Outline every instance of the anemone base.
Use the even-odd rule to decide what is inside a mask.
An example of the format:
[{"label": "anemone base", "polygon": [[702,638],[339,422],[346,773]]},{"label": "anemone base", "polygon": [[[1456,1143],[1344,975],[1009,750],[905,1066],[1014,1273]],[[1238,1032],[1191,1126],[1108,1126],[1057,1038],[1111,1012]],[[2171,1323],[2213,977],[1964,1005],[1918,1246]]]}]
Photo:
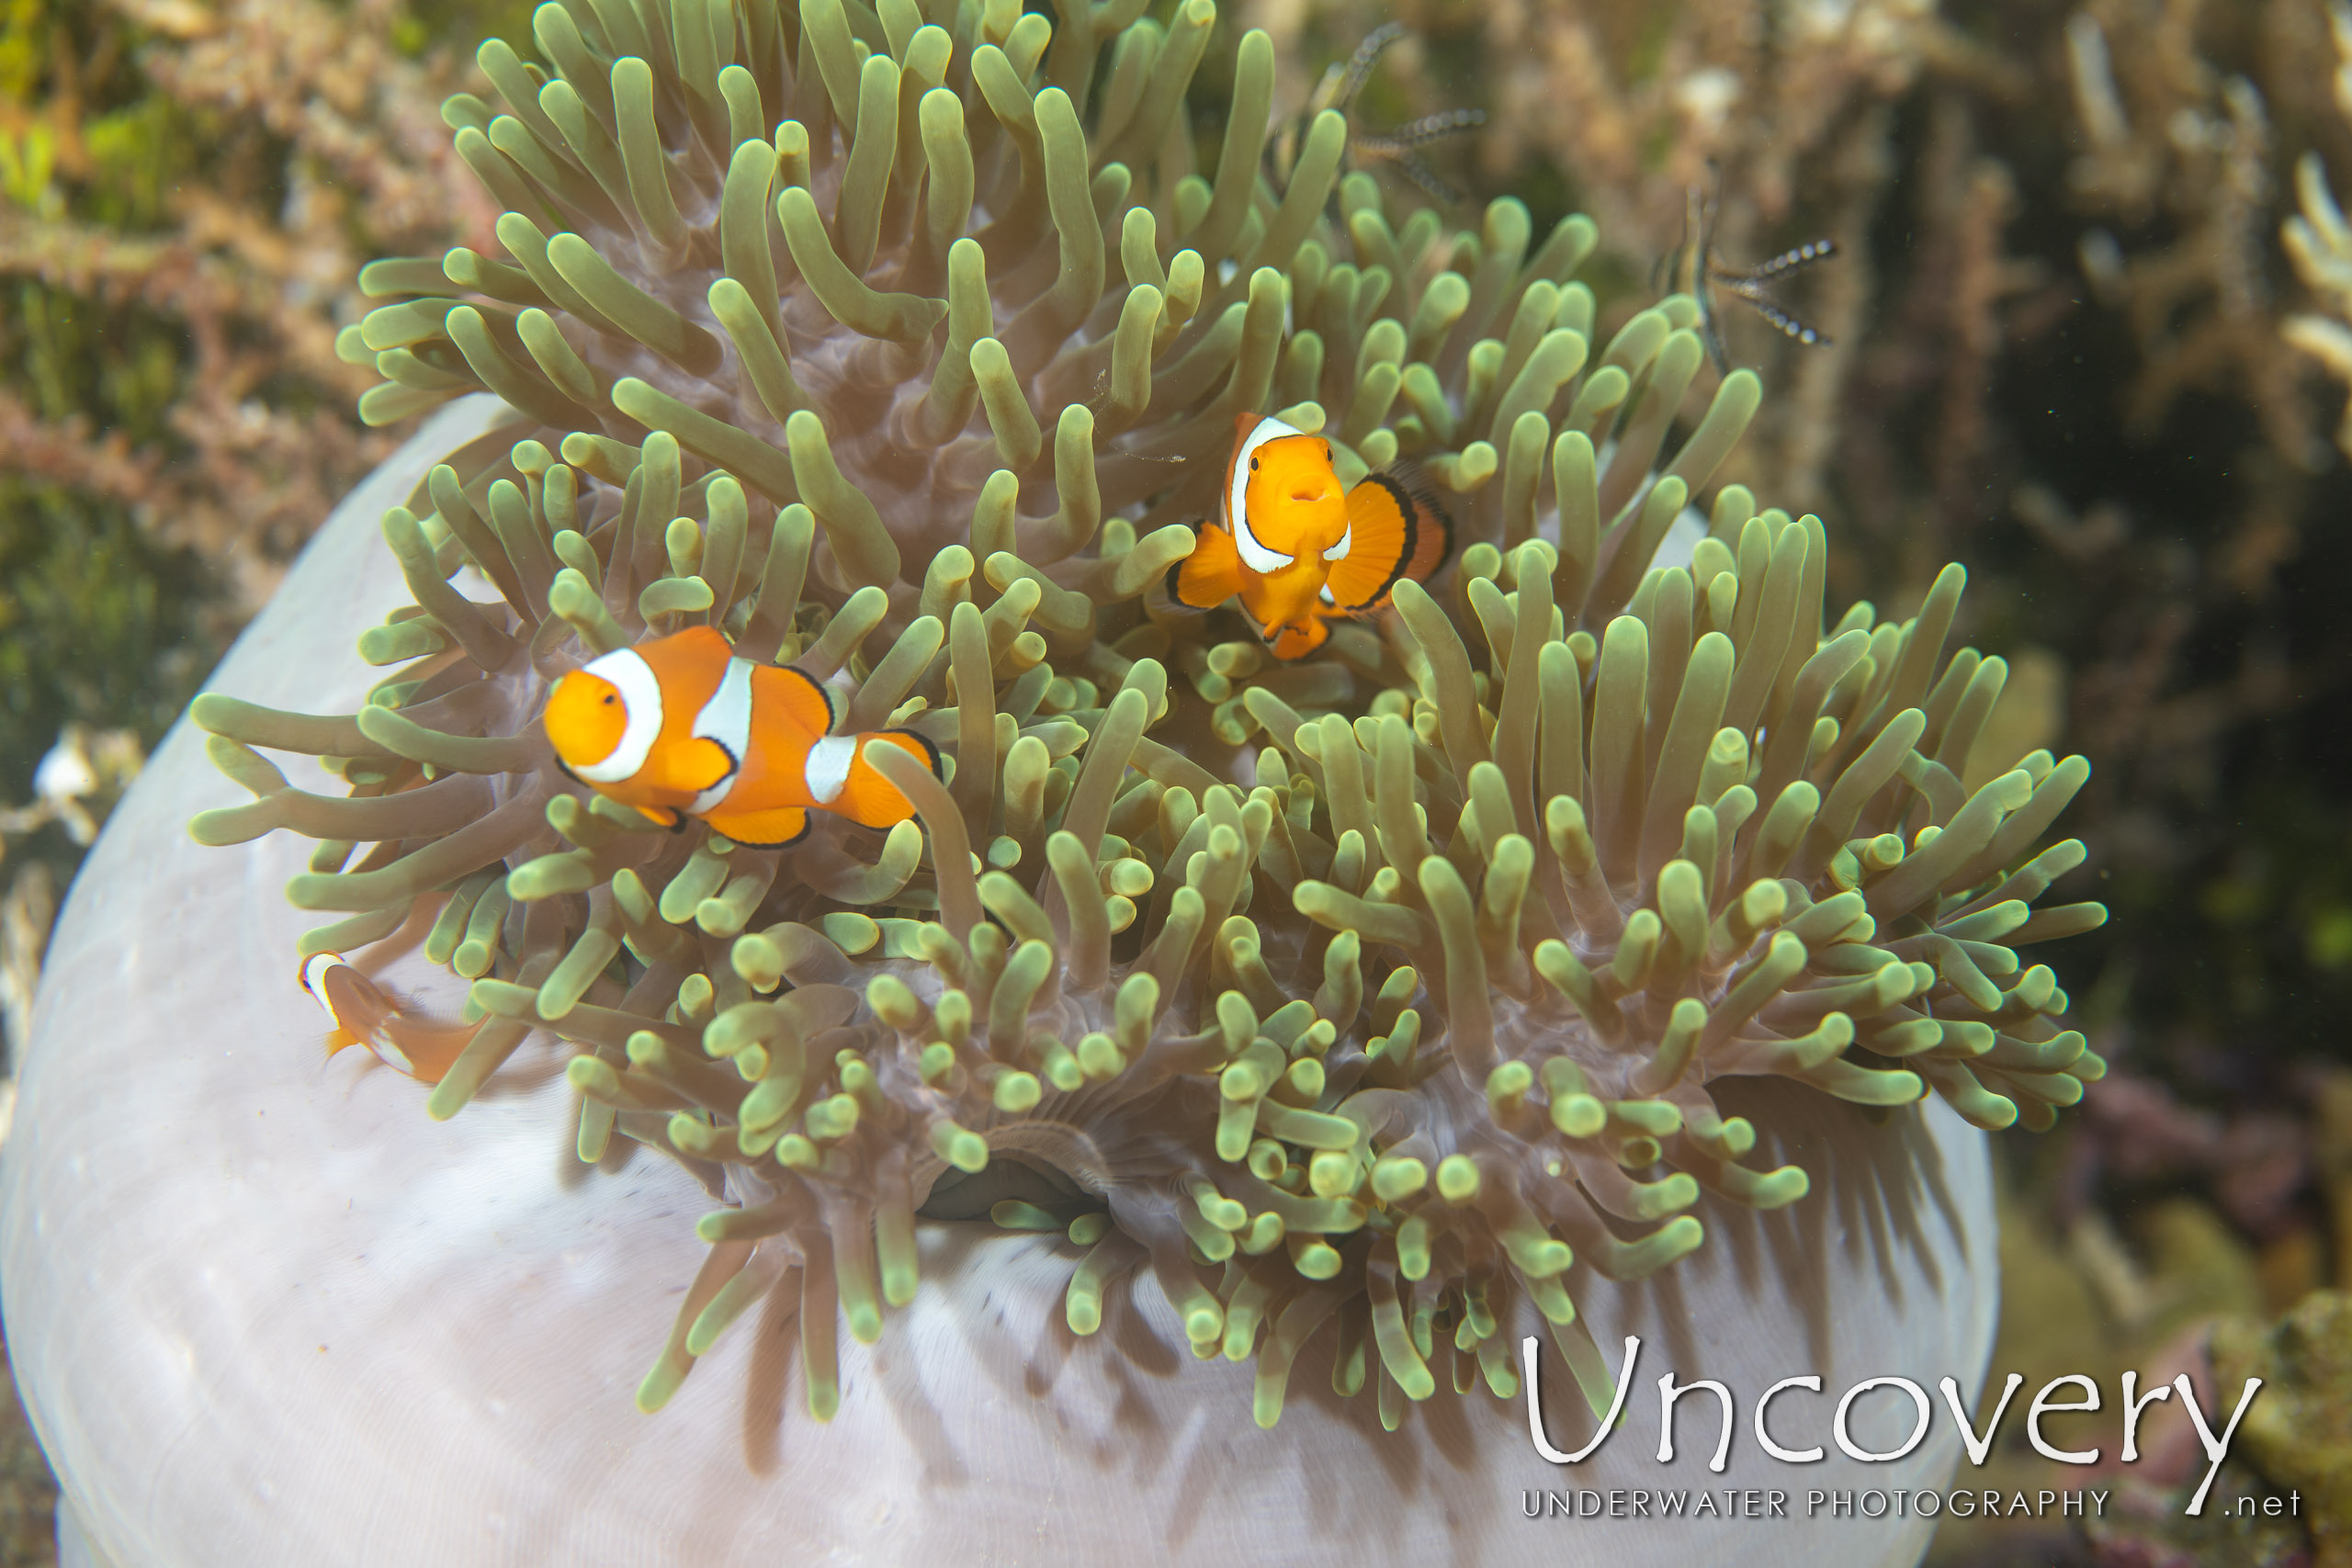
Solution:
[{"label": "anemone base", "polygon": [[[1982,1381],[1996,1309],[1994,1226],[1984,1140],[1939,1102],[1869,1113],[1792,1084],[1724,1084],[1723,1101],[1765,1128],[1758,1155],[1807,1167],[1813,1195],[1769,1215],[1702,1201],[1708,1246],[1647,1283],[1570,1280],[1604,1349],[1644,1336],[1625,1426],[1588,1466],[1559,1470],[1532,1450],[1524,1405],[1444,1391],[1385,1434],[1371,1398],[1331,1394],[1327,1336],[1301,1362],[1274,1429],[1251,1425],[1249,1367],[1194,1360],[1158,1290],[1118,1291],[1093,1338],[1066,1330],[1060,1294],[1075,1253],[1053,1238],[926,1222],[921,1292],[871,1348],[843,1345],[841,1411],[828,1427],[808,1419],[789,1315],[775,1306],[739,1324],[656,1416],[630,1402],[704,1254],[692,1223],[712,1201],[683,1168],[643,1151],[587,1170],[570,1150],[572,1101],[554,1043],[530,1045],[453,1122],[427,1120],[421,1089],[356,1051],[322,1057],[323,1018],[294,982],[295,938],[320,917],[288,908],[282,889],[310,852],[286,833],[230,852],[193,844],[187,817],[234,795],[183,722],[117,813],[74,887],[44,976],[14,1132],[0,1161],[0,1264],[8,1336],[28,1405],[62,1481],[63,1560],[127,1568],[267,1562],[399,1565],[855,1562],[1403,1562],[1906,1564],[1925,1550],[1925,1521],[1804,1516],[1804,1491],[1942,1485],[1958,1456],[1958,1433],[1939,1404],[1927,1440],[1902,1461],[1863,1466],[1829,1443],[1835,1395],[1867,1377]],[[482,430],[497,409],[483,399],[447,412],[340,508],[214,678],[219,690],[294,710],[349,712],[369,679],[347,656],[352,633],[406,599],[375,522],[441,454]],[[1527,1493],[1615,1488],[1781,1488],[1785,1519],[1524,1518]],[[1718,1417],[1707,1394],[1682,1403],[1675,1462],[1657,1463],[1657,1374],[1724,1381],[1739,1399],[1727,1470],[1708,1472]],[[1781,1442],[1831,1450],[1820,1464],[1775,1462],[1753,1437],[1753,1400],[1775,1381],[1820,1374],[1827,1394],[1784,1393],[1772,1409]],[[1884,1389],[1856,1404],[1856,1440],[1892,1450],[1911,1427],[1910,1401]],[[1591,1424],[1548,1348],[1544,1385],[1555,1443],[1579,1445]],[[429,1010],[455,1013],[458,981],[368,961]]]}]

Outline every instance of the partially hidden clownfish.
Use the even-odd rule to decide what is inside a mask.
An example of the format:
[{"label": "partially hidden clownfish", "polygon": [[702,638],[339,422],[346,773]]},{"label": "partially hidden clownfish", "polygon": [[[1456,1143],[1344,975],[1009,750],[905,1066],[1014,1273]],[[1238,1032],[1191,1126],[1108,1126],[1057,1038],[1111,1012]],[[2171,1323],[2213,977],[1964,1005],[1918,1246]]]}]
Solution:
[{"label": "partially hidden clownfish", "polygon": [[340,954],[327,951],[306,958],[297,972],[300,985],[322,1006],[335,1026],[328,1043],[329,1055],[354,1043],[363,1045],[391,1068],[425,1083],[437,1084],[481,1028],[481,1021],[469,1024],[444,1024],[403,1015],[399,1004]]},{"label": "partially hidden clownfish", "polygon": [[673,829],[692,816],[739,844],[765,848],[790,844],[808,833],[810,810],[824,810],[867,828],[888,828],[913,816],[913,806],[871,762],[874,747],[899,747],[940,774],[941,757],[930,739],[904,728],[834,737],[831,732],[839,717],[832,691],[798,669],[735,657],[730,643],[715,628],[698,626],[604,655],[561,678],[544,712],[545,728],[566,772],[600,793]]},{"label": "partially hidden clownfish", "polygon": [[1216,521],[1202,523],[1193,552],[1170,569],[1164,587],[1170,607],[1202,613],[1236,597],[1279,660],[1298,660],[1328,639],[1331,619],[1371,615],[1386,606],[1398,580],[1425,581],[1443,566],[1452,549],[1452,522],[1434,501],[1389,474],[1372,474],[1344,491],[1334,469],[1330,443],[1270,416],[1240,415]]}]

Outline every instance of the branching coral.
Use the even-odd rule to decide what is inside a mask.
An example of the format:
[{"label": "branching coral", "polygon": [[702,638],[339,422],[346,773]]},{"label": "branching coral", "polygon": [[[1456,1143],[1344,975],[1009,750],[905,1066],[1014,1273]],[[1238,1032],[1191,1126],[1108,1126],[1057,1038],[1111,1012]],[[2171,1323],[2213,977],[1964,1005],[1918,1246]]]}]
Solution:
[{"label": "branching coral", "polygon": [[[151,742],[170,724],[237,626],[267,600],[289,558],[344,492],[399,446],[396,435],[360,427],[348,407],[370,378],[332,352],[358,261],[379,246],[445,241],[492,215],[477,195],[451,191],[455,157],[432,113],[455,62],[406,62],[385,41],[383,0],[344,6],[241,0],[211,7],[159,0],[83,5],[31,0],[0,17],[0,681],[11,698],[0,718],[0,796],[24,795],[32,763],[66,725],[126,726]],[[1,875],[27,875],[40,855],[44,881],[8,892],[8,909],[47,911],[86,842],[51,834]],[[45,926],[8,960],[29,977]]]},{"label": "branching coral", "polygon": [[[436,904],[424,954],[469,977],[483,1028],[429,1102],[454,1114],[534,1030],[573,1041],[583,1158],[618,1132],[707,1172],[729,1201],[700,1223],[712,1251],[639,1399],[659,1405],[730,1321],[775,1291],[797,1298],[810,1409],[833,1410],[837,1321],[865,1343],[915,1294],[918,1212],[1062,1231],[1086,1249],[1064,1292],[1069,1327],[1091,1332],[1107,1286],[1132,1271],[1157,1280],[1199,1357],[1257,1360],[1256,1416],[1272,1425],[1300,1347],[1330,1325],[1341,1392],[1375,1382],[1385,1425],[1450,1381],[1511,1393],[1514,1335],[1542,1318],[1592,1396],[1607,1378],[1563,1281],[1573,1262],[1632,1278],[1700,1246],[1699,1190],[1769,1209],[1805,1193],[1802,1170],[1746,1166],[1757,1130],[1715,1108],[1713,1080],[1780,1076],[1872,1108],[1939,1094],[1978,1125],[2043,1124],[2098,1074],[2052,976],[2013,950],[2098,923],[2097,905],[2030,908],[2082,848],[2032,849],[2087,772],[2041,754],[1968,796],[1957,773],[2004,680],[2001,662],[1943,651],[1962,579],[1948,569],[1915,621],[1878,626],[1860,605],[1823,636],[1824,534],[1727,486],[1686,567],[1650,563],[1757,406],[1756,379],[1734,374],[1661,471],[1652,472],[1702,355],[1688,299],[1641,312],[1595,355],[1582,218],[1532,248],[1524,209],[1498,201],[1476,236],[1448,236],[1430,214],[1392,230],[1367,176],[1338,181],[1344,237],[1324,221],[1347,127],[1319,116],[1283,191],[1261,183],[1272,49],[1245,36],[1216,179],[1192,175],[1184,85],[1216,17],[1191,0],[1164,26],[1109,6],[1051,22],[1010,6],[631,5],[581,2],[537,13],[547,69],[485,49],[504,107],[452,98],[458,152],[501,201],[506,254],[376,263],[364,286],[391,299],[345,337],[388,376],[363,406],[385,419],[485,386],[526,419],[452,456],[382,526],[417,602],[361,637],[363,658],[399,668],[356,715],[309,717],[209,695],[194,710],[220,765],[257,797],[194,824],[220,845],[288,828],[323,840],[292,900],[348,917],[310,934],[306,951],[374,942]],[[952,756],[947,782],[879,758],[920,815],[883,837],[833,822],[784,852],[658,831],[563,778],[533,722],[549,680],[585,656],[706,619],[747,654],[849,680],[848,728],[911,724]],[[1438,592],[1400,584],[1394,616],[1299,667],[1148,617],[1140,595],[1188,550],[1236,414],[1270,408],[1335,438],[1345,468],[1419,460],[1476,540]],[[297,791],[255,747],[323,756],[350,798]],[[450,580],[469,562],[498,597],[471,601]]]},{"label": "branching coral", "polygon": [[[2318,153],[2307,152],[2298,164],[2296,183],[2301,213],[2286,220],[2281,238],[2301,280],[2327,306],[2327,314],[2300,313],[2288,318],[2281,328],[2286,340],[2317,360],[2335,379],[2352,383],[2352,232],[2330,189]],[[2347,119],[2352,119],[2352,7],[2338,4],[2330,10],[2339,64],[2333,80],[2335,103]],[[2337,447],[2352,455],[2352,411],[2348,411],[2336,434]]]},{"label": "branching coral", "polygon": [[2269,166],[2274,133],[2261,91],[2245,76],[2221,74],[2198,51],[2199,5],[2161,6],[2101,0],[2075,13],[2065,35],[2076,113],[2089,145],[2069,174],[2084,204],[2132,229],[2160,214],[2181,237],[2169,245],[2126,254],[2122,243],[2104,228],[2090,231],[2079,247],[2084,271],[2098,296],[2127,313],[2150,367],[2131,390],[2128,418],[2142,437],[2154,434],[2177,397],[2191,388],[2243,383],[2274,446],[2292,463],[2313,468],[2323,455],[2291,385],[2292,361],[2277,355],[2262,232],[2274,190]]},{"label": "branching coral", "polygon": [[[1476,74],[1493,83],[1489,126],[1479,135],[1480,162],[1487,176],[1585,206],[1602,226],[1601,265],[1625,280],[1645,278],[1676,247],[1692,241],[1685,200],[1693,188],[1721,192],[1717,240],[1726,264],[1748,266],[1810,239],[1833,239],[1840,258],[1792,291],[1788,305],[1831,341],[1826,349],[1801,350],[1761,322],[1735,319],[1726,330],[1732,360],[1769,368],[1777,390],[1741,452],[1743,478],[1790,507],[1858,505],[1883,515],[1886,509],[1851,495],[1857,441],[1844,410],[1859,403],[1883,406],[1866,342],[1881,331],[1883,256],[1872,241],[1897,190],[1904,152],[1892,107],[1902,100],[1965,92],[2011,105],[2026,97],[2026,74],[1928,0],[1836,0],[1781,6],[1702,0],[1669,6],[1499,0],[1499,4],[1424,17],[1435,54],[1477,50]],[[1334,17],[1376,9],[1329,0],[1308,9],[1333,30],[1351,26]],[[1446,19],[1480,29],[1477,40],[1442,33]]]},{"label": "branching coral", "polygon": [[0,105],[14,220],[0,239],[0,265],[20,309],[7,333],[14,373],[0,399],[0,465],[100,511],[124,508],[157,540],[198,548],[236,587],[244,615],[266,599],[287,558],[337,498],[396,444],[354,425],[340,406],[367,382],[332,354],[352,269],[371,246],[447,242],[491,216],[472,191],[448,195],[458,165],[430,112],[454,71],[401,60],[377,28],[384,7],[244,3],[209,8],[123,0],[104,6],[22,6],[7,24]]}]

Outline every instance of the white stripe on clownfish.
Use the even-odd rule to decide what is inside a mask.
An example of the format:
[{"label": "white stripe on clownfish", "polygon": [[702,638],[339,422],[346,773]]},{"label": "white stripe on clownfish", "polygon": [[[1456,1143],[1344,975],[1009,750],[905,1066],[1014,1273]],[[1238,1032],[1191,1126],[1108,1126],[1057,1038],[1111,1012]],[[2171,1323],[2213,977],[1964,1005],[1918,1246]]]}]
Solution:
[{"label": "white stripe on clownfish", "polygon": [[[728,798],[741,774],[752,743],[753,711],[751,660],[730,660],[718,690],[696,716],[691,733],[697,739],[710,739],[724,749],[734,763],[729,773],[685,808],[689,815],[701,815],[719,807]],[[858,740],[855,736],[826,737],[814,739],[803,762],[803,778],[816,805],[828,806],[839,797],[857,755]]]},{"label": "white stripe on clownfish", "polygon": [[1236,547],[1244,564],[1256,573],[1270,574],[1292,564],[1295,558],[1272,549],[1261,542],[1250,527],[1246,501],[1251,458],[1258,448],[1269,441],[1304,433],[1271,415],[1261,419],[1236,451],[1231,467],[1227,505]]},{"label": "white stripe on clownfish", "polygon": [[804,766],[804,777],[811,796],[820,806],[828,806],[841,795],[857,754],[860,739],[854,735],[821,739],[809,749]]},{"label": "white stripe on clownfish", "polygon": [[362,983],[361,996],[382,999],[389,1006],[389,999],[339,953],[322,952],[305,960],[299,972],[301,983],[327,1014],[336,1029],[363,1044],[389,1066],[406,1075],[415,1077],[415,1066],[403,1050],[391,1039],[385,1017],[375,1020],[346,1019],[337,1011],[328,994],[328,978],[336,969],[344,969]]},{"label": "white stripe on clownfish", "polygon": [[340,954],[330,952],[322,952],[311,955],[301,964],[299,974],[302,987],[316,999],[339,1029],[344,1022],[335,1016],[333,1007],[326,998],[324,983],[327,973],[334,967],[347,963]]},{"label": "white stripe on clownfish", "polygon": [[645,659],[634,649],[622,649],[602,656],[583,667],[583,672],[608,682],[617,694],[626,713],[623,734],[609,755],[597,763],[575,766],[579,777],[592,784],[619,784],[630,778],[642,768],[660,732],[664,716],[660,680]]},{"label": "white stripe on clownfish", "polygon": [[711,739],[724,750],[731,764],[726,774],[685,808],[689,815],[699,815],[716,808],[728,798],[741,773],[749,752],[752,717],[752,662],[740,658],[729,660],[717,691],[697,713],[691,728],[692,737]]}]

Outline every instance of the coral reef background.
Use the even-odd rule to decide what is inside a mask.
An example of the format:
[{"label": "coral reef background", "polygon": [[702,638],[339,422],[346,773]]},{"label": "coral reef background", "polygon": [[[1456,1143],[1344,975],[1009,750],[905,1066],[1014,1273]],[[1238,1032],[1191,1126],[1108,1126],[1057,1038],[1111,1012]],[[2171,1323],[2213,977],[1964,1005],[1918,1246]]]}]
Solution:
[{"label": "coral reef background", "polygon": [[[1726,302],[1730,358],[1759,368],[1772,395],[1724,475],[1829,524],[1832,599],[1909,615],[1946,558],[1973,575],[1956,638],[2010,660],[2009,755],[2062,737],[2096,767],[2064,829],[2085,839],[2111,923],[2049,953],[2111,1075],[2052,1135],[1998,1139],[2012,1190],[2005,1249],[2009,1329],[1994,1364],[2028,1376],[2197,1370],[2305,1381],[2242,1446],[2216,1496],[2316,1486],[2294,1462],[2296,1411],[2346,1408],[2345,1373],[2296,1346],[2343,1329],[2352,1248],[2352,834],[2340,807],[2352,642],[2334,590],[2352,573],[2352,478],[2336,446],[2345,246],[2313,200],[2316,185],[2352,191],[2352,111],[2337,81],[2352,17],[2314,0],[1261,0],[1227,8],[1218,31],[1266,28],[1294,95],[1385,20],[1408,26],[1354,106],[1368,131],[1460,106],[1484,108],[1487,125],[1428,152],[1470,201],[1519,194],[1541,233],[1572,209],[1600,220],[1603,333],[1653,297],[1653,266],[1683,242],[1690,190],[1721,190],[1714,246],[1735,269],[1822,236],[1840,252],[1783,293],[1833,344],[1804,350]],[[0,0],[0,1039],[16,1032],[56,899],[97,818],[329,505],[407,431],[362,427],[352,405],[372,376],[334,357],[334,332],[366,311],[353,276],[368,256],[487,243],[492,209],[457,163],[436,106],[476,70],[454,41],[494,34],[527,45],[528,6],[383,0]],[[1936,1558],[1955,1563],[2347,1562],[2346,1540],[2180,1518],[2158,1460],[2109,1475],[2119,1504],[2096,1532],[1980,1524],[1942,1533]],[[0,1563],[43,1562],[37,1464],[25,1438],[0,1464]],[[2061,1485],[2012,1424],[1986,1484]],[[1216,136],[1231,42],[1213,41],[1193,94],[1202,135]]]}]

